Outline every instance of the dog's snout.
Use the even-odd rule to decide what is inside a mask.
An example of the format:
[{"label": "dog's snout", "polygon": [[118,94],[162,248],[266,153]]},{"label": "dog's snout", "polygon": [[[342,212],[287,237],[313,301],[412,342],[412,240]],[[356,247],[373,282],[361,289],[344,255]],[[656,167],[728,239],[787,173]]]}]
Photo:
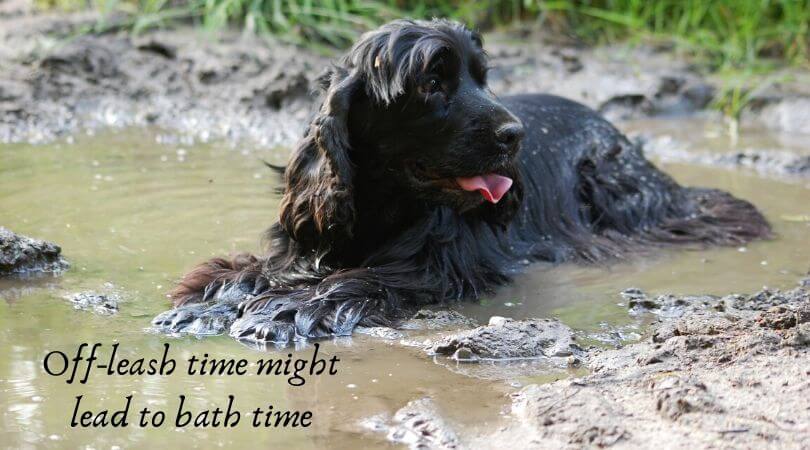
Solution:
[{"label": "dog's snout", "polygon": [[497,142],[509,150],[515,150],[525,133],[523,125],[518,122],[510,122],[498,128],[495,133],[495,137]]}]

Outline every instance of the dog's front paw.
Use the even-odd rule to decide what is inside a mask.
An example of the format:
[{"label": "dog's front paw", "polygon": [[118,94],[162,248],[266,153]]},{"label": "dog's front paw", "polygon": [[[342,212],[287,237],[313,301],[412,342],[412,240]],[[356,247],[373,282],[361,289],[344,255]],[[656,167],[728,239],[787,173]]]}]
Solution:
[{"label": "dog's front paw", "polygon": [[216,303],[214,304],[188,304],[162,313],[155,317],[152,322],[153,329],[160,332],[170,334],[217,335],[226,333],[238,315],[238,305],[231,303]]},{"label": "dog's front paw", "polygon": [[274,343],[280,345],[286,345],[296,339],[304,339],[296,333],[296,327],[294,321],[290,319],[283,319],[273,315],[259,312],[244,315],[235,321],[230,328],[230,335],[238,340],[254,343]]},{"label": "dog's front paw", "polygon": [[316,339],[349,335],[365,315],[371,303],[364,299],[344,301],[330,300],[324,297],[316,298],[318,294],[311,290],[301,290],[296,292],[282,291],[271,292],[261,296],[245,300],[239,306],[239,319],[234,322],[230,330],[230,335],[239,340],[257,343],[274,343],[278,345],[284,345],[294,341],[302,342],[307,339]]}]

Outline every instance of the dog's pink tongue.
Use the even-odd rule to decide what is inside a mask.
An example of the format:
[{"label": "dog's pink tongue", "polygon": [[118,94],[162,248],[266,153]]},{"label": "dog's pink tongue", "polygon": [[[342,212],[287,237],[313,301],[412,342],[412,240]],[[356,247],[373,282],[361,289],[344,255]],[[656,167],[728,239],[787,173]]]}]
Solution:
[{"label": "dog's pink tongue", "polygon": [[512,179],[507,177],[492,173],[470,177],[459,177],[455,179],[462,189],[466,191],[480,191],[486,200],[492,203],[497,203],[510,188],[513,183]]}]

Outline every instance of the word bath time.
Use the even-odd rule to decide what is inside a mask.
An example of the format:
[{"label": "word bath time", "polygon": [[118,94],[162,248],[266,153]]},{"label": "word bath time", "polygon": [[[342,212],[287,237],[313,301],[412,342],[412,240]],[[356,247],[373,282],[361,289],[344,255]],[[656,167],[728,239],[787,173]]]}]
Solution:
[{"label": "word bath time", "polygon": [[[190,408],[184,395],[180,395],[170,426],[178,428],[220,428],[237,427],[244,416],[249,417],[251,427],[278,428],[306,428],[312,424],[312,411],[297,411],[275,410],[272,404],[262,407],[257,407],[246,414],[236,408],[234,396],[229,394],[227,404],[224,408],[218,406],[214,408],[195,411]],[[156,428],[166,425],[166,412],[145,407],[130,416],[133,395],[126,396],[123,408],[116,410],[103,410],[96,412],[81,409],[82,396],[77,396],[70,423],[71,427],[93,428],[104,427],[125,428],[134,423],[143,428],[151,427]]]}]

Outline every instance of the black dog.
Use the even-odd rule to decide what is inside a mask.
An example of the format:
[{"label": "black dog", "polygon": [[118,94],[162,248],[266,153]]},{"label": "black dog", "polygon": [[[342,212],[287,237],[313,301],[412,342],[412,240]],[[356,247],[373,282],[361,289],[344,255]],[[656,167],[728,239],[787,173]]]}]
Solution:
[{"label": "black dog", "polygon": [[322,78],[323,105],[283,171],[284,187],[279,221],[267,231],[268,255],[209,260],[185,276],[172,295],[177,308],[157,316],[153,324],[169,332],[228,332],[236,338],[280,343],[296,338],[350,334],[355,326],[390,325],[425,304],[476,298],[504,283],[530,261],[597,261],[629,255],[651,246],[735,245],[770,234],[768,222],[753,206],[722,191],[682,187],[647,161],[636,146],[590,109],[571,101],[548,95],[521,95],[499,99],[486,87],[487,63],[480,36],[455,22],[435,21],[395,21],[363,36],[350,52]]}]

